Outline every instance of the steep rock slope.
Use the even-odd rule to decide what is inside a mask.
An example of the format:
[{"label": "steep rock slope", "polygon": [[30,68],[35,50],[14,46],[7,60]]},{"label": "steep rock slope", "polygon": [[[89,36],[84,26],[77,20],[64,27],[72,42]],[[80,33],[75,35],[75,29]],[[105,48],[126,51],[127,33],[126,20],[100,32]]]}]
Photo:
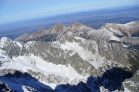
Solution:
[{"label": "steep rock slope", "polygon": [[[125,49],[118,43],[112,43],[104,41],[100,41],[86,40],[82,38],[74,36],[74,33],[70,32],[68,32],[64,35],[63,35],[59,41],[51,42],[52,43],[37,41],[30,41],[26,43],[19,42],[17,41],[13,41],[5,37],[1,39],[0,45],[1,51],[1,56],[4,58],[1,58],[1,71],[4,70],[10,69],[19,70],[23,72],[23,73],[27,72],[28,73],[40,81],[46,84],[47,84],[53,88],[57,85],[60,84],[76,84],[80,82],[81,81],[86,82],[88,77],[93,76],[101,76],[104,72],[112,67],[116,67],[124,69],[134,73],[138,68],[139,70],[138,61],[138,51],[131,50],[129,49]],[[128,59],[134,59],[134,61],[130,60]]]}]

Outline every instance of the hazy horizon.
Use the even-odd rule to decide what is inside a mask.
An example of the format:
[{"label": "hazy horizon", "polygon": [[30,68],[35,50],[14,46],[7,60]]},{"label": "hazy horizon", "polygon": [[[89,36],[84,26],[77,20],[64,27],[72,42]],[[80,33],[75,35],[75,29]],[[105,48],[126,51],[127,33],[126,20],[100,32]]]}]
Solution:
[{"label": "hazy horizon", "polygon": [[58,1],[50,0],[44,0],[40,2],[40,1],[35,0],[35,1],[30,0],[26,0],[22,1],[16,0],[8,1],[10,0],[1,0],[0,3],[0,21],[1,19],[0,24],[2,24],[14,22],[25,20],[41,18],[47,18],[62,15],[75,13],[82,12],[97,10],[106,9],[116,8],[120,7],[133,6],[139,4],[137,0],[118,0],[114,1],[108,0],[98,0],[100,1],[91,0],[85,1],[87,0],[75,0],[77,1],[69,0],[56,0]]},{"label": "hazy horizon", "polygon": [[29,0],[30,1],[24,0],[25,1],[14,0],[10,1],[6,0],[0,0],[0,38],[4,36],[13,39],[13,40],[17,37],[25,33],[31,34],[38,31],[42,28],[46,30],[59,23],[63,24],[64,26],[68,26],[72,24],[76,21],[81,23],[92,28],[97,29],[105,25],[105,23],[126,23],[139,20],[139,4],[137,0],[127,0],[119,1],[121,0],[113,1],[107,0],[103,1],[101,0],[97,1],[91,0],[87,1],[83,0],[77,0],[74,2],[73,0],[69,0],[63,1],[65,0],[51,1],[48,0],[44,1],[44,0],[40,2],[36,0],[35,1]]}]

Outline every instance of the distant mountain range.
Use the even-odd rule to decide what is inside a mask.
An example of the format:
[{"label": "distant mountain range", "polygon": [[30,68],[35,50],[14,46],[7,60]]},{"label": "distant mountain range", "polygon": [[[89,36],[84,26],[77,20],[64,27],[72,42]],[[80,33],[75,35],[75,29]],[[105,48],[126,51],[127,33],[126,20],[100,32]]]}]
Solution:
[{"label": "distant mountain range", "polygon": [[92,39],[108,41],[115,41],[120,42],[120,38],[123,42],[123,39],[134,39],[134,37],[139,37],[139,21],[133,21],[135,22],[131,22],[126,24],[121,24],[107,23],[103,26],[97,30],[82,24],[78,22],[76,22],[73,24],[67,27],[59,23],[54,26],[51,28],[47,30],[42,29],[35,33],[31,34],[29,34],[25,33],[25,34],[20,36],[15,39],[15,41],[21,41],[25,42],[30,41],[41,41],[48,42],[55,41],[59,39],[64,35],[69,32],[75,33],[73,34],[80,37],[81,37],[85,39]]},{"label": "distant mountain range", "polygon": [[[42,29],[35,33],[31,34],[25,34],[17,37],[14,41],[6,37],[2,37],[0,41],[0,82],[1,80],[0,90],[14,91],[25,92],[29,91],[30,92],[62,92],[60,91],[67,92],[99,92],[97,91],[104,92],[114,91],[117,92],[138,92],[139,90],[139,57],[139,21],[133,21],[125,24],[121,24],[107,23],[103,26],[97,30],[87,26],[79,22],[76,22],[71,25],[67,27],[59,23],[47,30]],[[3,88],[2,90],[2,85],[7,85]]]},{"label": "distant mountain range", "polygon": [[36,32],[42,28],[46,30],[49,29],[55,25],[55,24],[60,23],[64,25],[64,26],[68,26],[72,24],[76,21],[77,21],[87,26],[91,27],[95,29],[98,29],[103,26],[107,23],[119,23],[123,24],[131,21],[135,21],[139,20],[139,6],[132,6],[128,7],[122,7],[110,9],[105,9],[93,11],[89,11],[77,13],[64,15],[57,16],[49,18],[42,18],[27,20],[11,23],[5,24],[1,24],[0,27],[0,38],[4,36],[9,38],[13,40],[19,36],[24,34],[25,33],[31,34],[35,32]]}]

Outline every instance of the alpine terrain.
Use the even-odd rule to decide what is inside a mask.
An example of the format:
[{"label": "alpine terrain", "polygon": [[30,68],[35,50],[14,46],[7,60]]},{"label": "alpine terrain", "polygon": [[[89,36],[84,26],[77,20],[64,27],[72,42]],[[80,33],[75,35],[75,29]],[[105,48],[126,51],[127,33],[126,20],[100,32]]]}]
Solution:
[{"label": "alpine terrain", "polygon": [[109,92],[113,91],[118,92],[139,92],[139,21],[134,21],[125,24],[121,24],[107,23],[103,26],[97,30],[77,22],[67,27],[59,23],[47,30],[42,29],[37,32],[33,34],[25,34],[20,36],[13,41],[5,36],[0,39],[0,91],[5,92],[9,91],[10,92]]}]

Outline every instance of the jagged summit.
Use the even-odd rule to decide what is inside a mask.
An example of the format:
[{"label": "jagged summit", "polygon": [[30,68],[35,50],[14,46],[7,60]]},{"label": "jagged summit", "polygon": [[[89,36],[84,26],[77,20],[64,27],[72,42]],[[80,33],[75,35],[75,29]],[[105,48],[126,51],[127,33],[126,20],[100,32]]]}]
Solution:
[{"label": "jagged summit", "polygon": [[49,34],[47,33],[52,34],[60,34],[64,32],[66,27],[60,23],[57,24],[48,30],[47,30],[46,34]]},{"label": "jagged summit", "polygon": [[86,29],[91,30],[96,30],[83,24],[79,22],[74,22],[73,24],[68,27],[69,28],[75,31],[76,30],[77,31],[81,31]]},{"label": "jagged summit", "polygon": [[78,23],[77,21],[73,23],[73,25],[80,26],[84,25],[83,24],[79,22]]},{"label": "jagged summit", "polygon": [[54,26],[65,26],[63,24],[59,23],[58,23]]},{"label": "jagged summit", "polygon": [[76,28],[77,29],[81,27],[81,26],[85,26],[84,25],[78,22],[74,22],[73,24],[68,27],[72,29]]},{"label": "jagged summit", "polygon": [[16,40],[26,42],[31,40],[42,41],[47,41],[45,40],[49,41],[53,41],[56,40],[55,37],[62,34],[65,30],[66,27],[60,23],[59,23],[55,25],[51,28],[47,30],[42,29],[35,33],[24,37],[24,34],[21,38],[21,35],[20,37],[17,37],[21,39],[14,39]]}]

